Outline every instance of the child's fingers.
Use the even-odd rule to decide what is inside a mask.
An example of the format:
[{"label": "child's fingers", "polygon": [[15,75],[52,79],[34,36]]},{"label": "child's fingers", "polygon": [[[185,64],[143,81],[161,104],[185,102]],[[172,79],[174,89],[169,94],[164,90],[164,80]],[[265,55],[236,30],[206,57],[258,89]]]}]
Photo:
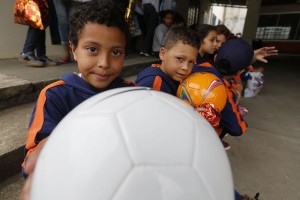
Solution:
[{"label": "child's fingers", "polygon": [[28,158],[25,163],[24,172],[27,174],[29,174],[33,172],[36,164],[39,153],[40,152],[36,152],[39,150],[37,150],[33,152]]},{"label": "child's fingers", "polygon": [[24,172],[27,174],[29,174],[33,172],[36,165],[37,160],[39,156],[41,150],[44,144],[47,139],[43,139],[45,140],[42,140],[36,148],[31,154],[28,158],[25,163]]},{"label": "child's fingers", "polygon": [[26,180],[26,181],[22,189],[22,191],[20,195],[20,200],[30,200],[30,194],[32,182],[32,173]]},{"label": "child's fingers", "polygon": [[268,60],[267,60],[263,58],[258,58],[256,59],[264,63],[268,63]]},{"label": "child's fingers", "polygon": [[194,108],[199,112],[206,112],[208,110],[206,108],[198,107],[200,108]]}]

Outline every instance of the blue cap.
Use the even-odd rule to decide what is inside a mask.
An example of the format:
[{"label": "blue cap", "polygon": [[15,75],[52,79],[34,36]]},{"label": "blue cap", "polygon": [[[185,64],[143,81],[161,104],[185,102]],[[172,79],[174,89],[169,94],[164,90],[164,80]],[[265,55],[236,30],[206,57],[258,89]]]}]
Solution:
[{"label": "blue cap", "polygon": [[250,65],[254,54],[254,51],[250,45],[241,39],[230,39],[224,43],[220,48],[218,51],[215,62],[217,62],[221,60],[225,60],[229,62],[230,65],[229,70],[232,74],[236,73],[240,70],[245,69]]}]

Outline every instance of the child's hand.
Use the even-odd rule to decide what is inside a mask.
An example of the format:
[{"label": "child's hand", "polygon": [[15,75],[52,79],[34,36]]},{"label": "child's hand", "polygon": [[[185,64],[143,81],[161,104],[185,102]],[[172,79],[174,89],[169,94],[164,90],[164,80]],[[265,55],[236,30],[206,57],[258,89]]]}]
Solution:
[{"label": "child's hand", "polygon": [[267,63],[269,62],[265,59],[265,57],[270,56],[278,55],[278,51],[274,46],[272,47],[263,47],[254,51],[254,58],[255,60],[253,61],[258,60],[262,62]]},{"label": "child's hand", "polygon": [[199,106],[196,106],[194,107],[199,113],[200,114],[215,128],[217,128],[219,127],[220,117],[219,111],[211,106],[209,103],[205,103]]},{"label": "child's hand", "polygon": [[32,182],[32,178],[35,167],[41,150],[44,144],[47,139],[42,140],[40,143],[34,151],[28,158],[26,161],[24,169],[24,172],[29,175],[22,189],[22,191],[20,195],[20,200],[30,200],[30,194]]},{"label": "child's hand", "polygon": [[195,110],[199,112],[199,113],[202,112],[206,112],[208,110],[206,108],[202,107],[195,107]]}]

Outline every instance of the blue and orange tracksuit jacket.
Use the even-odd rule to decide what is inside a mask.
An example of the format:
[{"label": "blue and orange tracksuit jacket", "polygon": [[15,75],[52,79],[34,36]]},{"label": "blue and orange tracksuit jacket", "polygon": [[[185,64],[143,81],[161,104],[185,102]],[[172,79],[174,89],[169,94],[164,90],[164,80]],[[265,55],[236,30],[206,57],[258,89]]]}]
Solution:
[{"label": "blue and orange tracksuit jacket", "polygon": [[162,91],[168,93],[172,95],[176,95],[177,89],[180,83],[175,81],[169,77],[159,68],[161,66],[158,64],[154,64],[150,67],[146,68],[143,70],[138,74],[135,82],[140,86],[149,87],[154,89],[155,90]]},{"label": "blue and orange tracksuit jacket", "polygon": [[[48,137],[60,121],[74,108],[82,102],[87,99],[95,95],[100,93],[99,89],[95,88],[83,80],[78,74],[71,73],[67,73],[62,76],[62,79],[47,86],[42,90],[34,107],[31,118],[29,124],[28,136],[25,147],[25,157],[24,161],[22,165],[22,169],[24,169],[26,159],[35,149],[39,145],[41,141]],[[118,77],[105,89],[107,90],[115,88],[130,86],[134,86],[135,85]]]},{"label": "blue and orange tracksuit jacket", "polygon": [[247,128],[247,125],[240,113],[236,104],[236,100],[237,98],[235,93],[231,90],[232,86],[227,80],[223,78],[222,74],[214,67],[213,67],[212,63],[207,60],[205,60],[197,59],[197,64],[193,66],[193,68],[192,73],[199,72],[207,72],[211,73],[215,75],[221,79],[225,85],[227,93],[227,100],[226,104],[224,108],[220,113],[221,117],[220,124],[221,130],[218,131],[220,136],[224,136],[227,133],[233,136],[239,136],[246,132]]}]

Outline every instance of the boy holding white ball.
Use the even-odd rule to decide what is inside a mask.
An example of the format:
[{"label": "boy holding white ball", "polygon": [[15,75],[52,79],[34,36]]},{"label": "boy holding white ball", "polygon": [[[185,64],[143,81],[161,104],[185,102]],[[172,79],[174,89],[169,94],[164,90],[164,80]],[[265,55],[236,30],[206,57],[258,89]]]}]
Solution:
[{"label": "boy holding white ball", "polygon": [[90,2],[84,3],[70,19],[70,34],[69,32],[70,45],[74,58],[77,62],[80,73],[65,73],[60,80],[49,85],[42,90],[33,111],[29,124],[28,136],[25,147],[25,157],[22,169],[24,176],[30,175],[24,187],[21,196],[22,199],[30,199],[30,182],[39,150],[44,142],[59,122],[75,107],[85,100],[99,93],[110,89],[135,85],[120,78],[119,75],[123,67],[125,52],[125,48],[130,34],[122,12],[117,5],[109,1],[100,1],[94,0]]}]

